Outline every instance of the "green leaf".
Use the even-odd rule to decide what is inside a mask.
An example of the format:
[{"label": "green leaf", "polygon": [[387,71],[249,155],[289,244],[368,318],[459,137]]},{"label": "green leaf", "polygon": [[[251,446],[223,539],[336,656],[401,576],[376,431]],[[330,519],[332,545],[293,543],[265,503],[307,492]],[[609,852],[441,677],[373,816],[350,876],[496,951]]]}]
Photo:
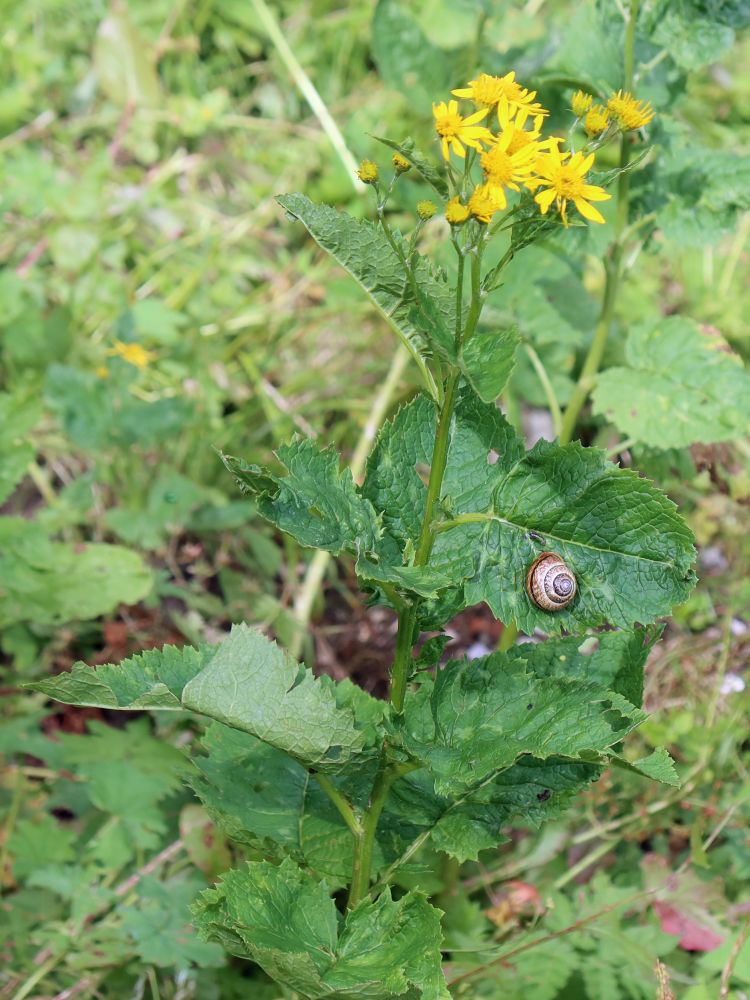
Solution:
[{"label": "green leaf", "polygon": [[[439,515],[454,526],[437,534],[429,567],[463,586],[463,596],[446,604],[442,621],[460,608],[485,601],[502,621],[515,621],[524,632],[576,630],[608,622],[624,627],[650,622],[687,597],[695,579],[691,567],[695,557],[692,534],[680,518],[673,503],[648,482],[607,462],[603,452],[573,444],[563,447],[541,440],[529,453],[496,408],[482,405],[472,394],[464,393],[459,399],[452,429]],[[362,492],[382,517],[385,545],[407,551],[416,545],[423,513],[435,423],[434,409],[424,397],[417,397],[383,428],[369,461]],[[544,550],[558,552],[578,578],[578,594],[569,607],[553,614],[539,609],[526,594],[526,574],[534,559]],[[441,620],[436,612],[430,620],[434,624]]]},{"label": "green leaf", "polygon": [[[731,4],[708,4],[691,0],[661,0],[651,12],[652,31],[651,36],[652,41],[664,48],[677,65],[686,70],[695,70],[719,60],[723,54],[734,42],[735,34],[731,27],[723,21],[720,13],[721,7],[730,8]],[[715,12],[720,15],[715,18],[710,15]]]},{"label": "green leaf", "polygon": [[412,892],[393,902],[388,889],[374,902],[367,898],[341,921],[325,883],[318,883],[289,860],[276,867],[266,862],[249,864],[243,869],[228,872],[218,886],[203,893],[194,907],[194,922],[207,938],[219,941],[232,953],[254,960],[275,980],[309,998],[335,997],[339,1000],[385,1000],[405,994],[427,1000],[449,1000],[441,969],[440,914],[421,895]]},{"label": "green leaf", "polygon": [[14,447],[4,448],[0,453],[0,504],[4,503],[24,476],[29,463],[34,459],[34,448],[29,444],[19,444]]},{"label": "green leaf", "polygon": [[[452,350],[455,315],[454,294],[442,275],[434,272],[429,260],[417,254],[412,254],[412,264],[421,302],[416,302],[401,259],[393,250],[381,228],[369,222],[360,222],[325,205],[315,204],[302,194],[289,194],[276,199],[289,215],[302,223],[316,242],[334,258],[357,282],[394,330],[418,357],[426,357],[435,349],[445,352]],[[409,254],[409,247],[397,231],[393,237],[405,258]],[[425,317],[426,308],[431,315]]]},{"label": "green leaf", "polygon": [[673,760],[666,749],[659,747],[647,757],[634,761],[630,761],[618,755],[613,755],[611,759],[614,765],[634,772],[660,782],[677,787],[681,784],[680,780],[676,772]]},{"label": "green leaf", "polygon": [[168,646],[137,655],[118,665],[104,665],[95,670],[78,663],[71,672],[27,685],[67,703],[126,709],[190,709],[267,742],[308,765],[333,770],[345,767],[354,757],[367,758],[378,743],[385,706],[349,682],[336,684],[328,677],[317,678],[257,630],[239,624],[220,645],[196,648]]},{"label": "green leaf", "polygon": [[645,663],[651,650],[663,631],[661,626],[631,631],[605,632],[592,635],[550,639],[545,642],[513,646],[506,654],[509,659],[525,662],[538,678],[560,677],[595,685],[604,690],[611,690],[621,695],[637,707],[641,707],[643,696],[643,676]]},{"label": "green leaf", "polygon": [[198,649],[188,646],[179,647],[166,645],[161,649],[149,650],[131,657],[118,664],[105,664],[94,669],[81,662],[75,663],[70,671],[26,685],[64,703],[114,709],[133,710],[146,708],[176,710],[182,710],[182,695],[185,685],[203,669],[214,655],[217,646],[205,645]]},{"label": "green leaf", "polygon": [[41,627],[95,618],[112,610],[120,603],[135,604],[148,594],[153,584],[153,576],[140,555],[119,546],[99,543],[77,544],[52,542],[42,526],[22,518],[2,517],[0,521],[0,628],[19,622],[32,622]]},{"label": "green leaf", "polygon": [[633,328],[625,345],[627,366],[610,368],[599,376],[593,397],[595,411],[614,423],[624,434],[645,444],[660,448],[683,447],[697,442],[710,443],[745,437],[750,419],[750,376],[744,369],[740,359],[729,352],[722,338],[703,332],[689,319],[676,316]]},{"label": "green leaf", "polygon": [[491,331],[479,330],[462,349],[461,356],[462,368],[468,380],[482,401],[492,404],[500,396],[514,368],[516,350],[521,340],[515,328],[510,328]]},{"label": "green leaf", "polygon": [[[369,702],[374,700],[363,691],[354,694],[351,686],[336,685],[329,677],[317,678],[261,633],[246,626],[235,626],[230,635],[217,649],[203,670],[186,684],[181,698],[185,707],[254,736],[288,753],[306,765],[329,770],[344,769],[353,758],[367,756],[375,744],[375,734]],[[362,723],[357,722],[364,708],[368,715]]]},{"label": "green leaf", "polygon": [[426,335],[413,323],[413,303],[402,263],[392,249],[380,228],[369,222],[361,222],[328,206],[316,204],[302,194],[291,194],[277,198],[279,203],[289,215],[303,224],[313,239],[337,261],[357,282],[386,320],[403,340],[418,354],[424,354],[428,348]]},{"label": "green leaf", "polygon": [[193,964],[203,967],[217,967],[224,964],[223,952],[215,943],[206,942],[197,937],[190,925],[189,905],[200,888],[205,884],[203,879],[194,876],[162,882],[146,875],[138,884],[138,898],[135,904],[122,907],[120,914],[124,930],[133,940],[136,952],[143,962],[162,968],[172,966],[182,969]]},{"label": "green leaf", "polygon": [[[331,801],[308,771],[285,753],[250,736],[217,723],[210,726],[202,740],[205,755],[194,758],[196,773],[190,779],[190,783],[212,817],[233,841],[262,852],[264,856],[280,861],[287,855],[325,880],[332,889],[345,886],[350,880],[354,854],[354,843],[351,833]],[[361,780],[361,792],[366,795],[372,781]],[[381,869],[380,852],[376,848],[375,869]],[[355,777],[360,778],[362,773],[356,770]]]},{"label": "green leaf", "polygon": [[400,143],[384,137],[372,136],[378,141],[404,156],[412,165],[417,172],[434,188],[441,198],[447,199],[449,195],[448,185],[444,177],[426,157],[416,147],[413,139],[407,138]]},{"label": "green leaf", "polygon": [[404,711],[403,743],[406,750],[425,765],[436,778],[436,792],[447,795],[469,789],[494,774],[510,767],[524,754],[543,759],[559,757],[595,762],[606,757],[608,751],[645,718],[644,714],[616,692],[605,692],[599,686],[561,678],[539,678],[522,662],[497,653],[484,658],[451,662],[432,679],[423,678],[417,691],[408,693]]},{"label": "green leaf", "polygon": [[394,785],[378,831],[379,840],[388,855],[400,856],[408,842],[429,833],[432,845],[463,862],[477,859],[480,851],[493,848],[507,840],[506,829],[523,825],[537,827],[565,810],[574,796],[599,776],[602,768],[592,764],[575,762],[553,757],[544,761],[524,756],[514,765],[471,788],[453,795],[440,795],[435,788],[436,780],[424,768],[409,774]]},{"label": "green leaf", "polygon": [[371,505],[358,494],[349,469],[340,472],[338,454],[332,447],[321,451],[312,440],[296,439],[291,444],[280,447],[277,452],[278,458],[287,467],[288,475],[281,477],[232,457],[223,455],[224,463],[244,492],[256,500],[260,514],[305,545],[322,549],[337,554],[346,549],[353,551],[371,551],[376,548],[379,532],[377,517]]}]

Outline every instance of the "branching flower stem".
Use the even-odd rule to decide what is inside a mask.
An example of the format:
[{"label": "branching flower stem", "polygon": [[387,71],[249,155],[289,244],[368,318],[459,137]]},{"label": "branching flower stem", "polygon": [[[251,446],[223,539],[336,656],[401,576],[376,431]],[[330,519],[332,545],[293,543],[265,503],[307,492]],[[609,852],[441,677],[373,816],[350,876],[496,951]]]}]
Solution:
[{"label": "branching flower stem", "polygon": [[[451,428],[461,375],[459,367],[452,367],[447,377],[442,402],[438,404],[438,419],[422,522],[415,558],[415,566],[427,566],[436,535],[435,514],[440,495],[447,462]],[[356,906],[369,891],[376,830],[391,787],[395,780],[416,766],[408,763],[389,764],[385,745],[368,805],[360,819],[361,833],[356,836],[352,881],[348,903],[349,908]],[[454,241],[458,257],[458,268],[456,345],[458,350],[473,335],[477,327],[485,295],[481,281],[482,256],[486,242],[486,230],[483,226],[474,245],[463,249]],[[390,701],[396,713],[402,712],[412,661],[412,656],[419,606],[416,600],[399,613],[396,647],[391,674]],[[466,256],[471,256],[471,296],[465,324],[462,329],[462,301],[464,265]]]},{"label": "branching flower stem", "polygon": [[[573,436],[579,415],[589,396],[601,363],[614,314],[614,310],[621,280],[626,231],[628,222],[630,173],[627,169],[630,155],[630,142],[626,131],[621,137],[615,227],[614,239],[606,261],[605,287],[600,314],[589,351],[563,417],[559,440],[562,445],[569,443]],[[634,79],[634,51],[636,22],[638,14],[639,0],[631,0],[625,36],[624,73],[624,90],[632,91]]]}]

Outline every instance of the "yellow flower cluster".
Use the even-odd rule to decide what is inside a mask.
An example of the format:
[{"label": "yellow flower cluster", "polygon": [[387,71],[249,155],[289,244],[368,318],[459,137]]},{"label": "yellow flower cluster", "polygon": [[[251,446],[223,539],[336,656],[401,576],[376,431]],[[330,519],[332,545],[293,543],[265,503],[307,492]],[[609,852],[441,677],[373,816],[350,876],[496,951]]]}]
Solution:
[{"label": "yellow flower cluster", "polygon": [[[452,91],[455,97],[471,100],[477,109],[467,116],[462,115],[457,100],[433,104],[435,127],[444,158],[448,161],[452,153],[468,164],[467,151],[472,150],[480,165],[484,178],[464,201],[457,195],[449,200],[444,214],[452,226],[462,225],[470,216],[483,224],[489,224],[494,214],[507,208],[507,191],[520,192],[524,189],[532,192],[542,214],[546,214],[554,202],[565,226],[568,224],[567,207],[570,201],[586,220],[604,222],[600,212],[590,203],[610,199],[610,195],[601,188],[586,182],[586,176],[593,163],[594,155],[572,154],[560,149],[563,139],[553,136],[542,138],[541,129],[549,112],[536,100],[536,92],[523,87],[511,72],[501,77],[480,74],[465,87]],[[579,91],[574,108],[578,117],[591,113],[593,99]]]},{"label": "yellow flower cluster", "polygon": [[612,123],[625,132],[637,130],[648,124],[654,118],[654,112],[649,103],[636,100],[628,91],[620,90],[609,98],[606,105],[593,104],[593,96],[580,90],[572,96],[571,107],[577,118],[582,119],[586,133],[591,137],[601,135]]}]

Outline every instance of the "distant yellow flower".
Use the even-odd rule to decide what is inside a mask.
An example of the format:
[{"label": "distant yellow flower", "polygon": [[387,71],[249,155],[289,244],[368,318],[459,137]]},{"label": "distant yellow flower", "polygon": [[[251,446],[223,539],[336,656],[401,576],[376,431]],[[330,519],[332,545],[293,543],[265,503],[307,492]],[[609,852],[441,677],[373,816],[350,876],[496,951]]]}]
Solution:
[{"label": "distant yellow flower", "polygon": [[471,213],[469,207],[463,204],[458,196],[454,196],[446,205],[445,217],[448,223],[452,225],[461,225],[468,219]]},{"label": "distant yellow flower", "polygon": [[636,130],[648,124],[654,118],[654,112],[650,103],[637,100],[627,91],[620,90],[611,96],[607,104],[608,109],[625,130]]},{"label": "distant yellow flower", "polygon": [[420,219],[425,220],[432,218],[437,213],[437,207],[431,200],[423,200],[417,203],[416,208],[417,213]]},{"label": "distant yellow flower", "polygon": [[99,379],[105,379],[109,378],[109,371],[106,365],[101,365],[96,368],[96,374]]},{"label": "distant yellow flower", "polygon": [[447,161],[451,150],[461,158],[465,158],[464,145],[481,151],[481,143],[490,141],[493,135],[486,127],[478,124],[488,113],[487,109],[482,109],[465,118],[458,112],[458,101],[450,101],[432,105],[436,131],[440,139],[443,156]]},{"label": "distant yellow flower", "polygon": [[357,174],[360,180],[366,184],[373,184],[378,180],[379,174],[377,165],[372,161],[367,159],[363,159],[360,164]]},{"label": "distant yellow flower", "polygon": [[593,102],[592,94],[588,94],[579,89],[572,97],[571,107],[577,118],[583,117],[591,107]]},{"label": "distant yellow flower", "polygon": [[156,356],[155,353],[147,350],[137,343],[124,343],[118,339],[109,353],[120,357],[127,362],[143,371]]},{"label": "distant yellow flower", "polygon": [[397,152],[393,154],[392,161],[394,167],[397,173],[400,174],[407,172],[412,166],[409,160],[401,154]]},{"label": "distant yellow flower", "polygon": [[485,224],[489,223],[493,214],[505,208],[507,202],[502,188],[486,183],[475,188],[468,202],[469,211],[474,218]]},{"label": "distant yellow flower", "polygon": [[567,202],[572,200],[581,215],[588,220],[600,223],[605,221],[601,213],[589,202],[608,200],[611,196],[603,188],[586,183],[585,176],[594,161],[594,153],[585,156],[579,151],[568,159],[555,147],[538,158],[536,164],[537,177],[533,186],[545,188],[535,196],[535,200],[540,207],[542,214],[546,214],[552,203],[556,202],[565,226],[568,226],[567,211]]},{"label": "distant yellow flower", "polygon": [[606,108],[600,105],[594,105],[587,113],[584,120],[584,128],[588,135],[592,137],[599,135],[605,131],[609,125],[610,121],[609,114]]}]

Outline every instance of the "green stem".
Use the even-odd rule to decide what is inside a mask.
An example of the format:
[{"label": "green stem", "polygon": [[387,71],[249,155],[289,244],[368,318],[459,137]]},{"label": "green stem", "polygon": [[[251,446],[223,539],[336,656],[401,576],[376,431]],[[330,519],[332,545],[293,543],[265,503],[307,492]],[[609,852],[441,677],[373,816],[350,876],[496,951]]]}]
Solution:
[{"label": "green stem", "polygon": [[[426,566],[429,560],[435,537],[433,526],[435,508],[439,500],[446,466],[451,427],[461,374],[459,368],[453,368],[448,376],[439,415],[430,468],[423,518],[415,558],[415,566]],[[384,744],[378,773],[374,783],[370,801],[362,817],[361,824],[362,831],[356,840],[352,879],[348,904],[349,908],[355,907],[369,890],[373,850],[378,822],[391,786],[396,779],[415,766],[411,764],[388,765],[387,760],[387,744]],[[394,662],[391,671],[390,700],[396,712],[402,712],[412,661],[412,653],[419,606],[416,602],[400,613]],[[460,294],[457,289],[457,325],[456,340],[458,349],[475,330],[481,312],[483,297],[481,286],[481,259],[485,240],[483,234],[472,258],[471,275],[472,296],[465,328],[462,335],[460,327]],[[459,271],[462,280],[464,270],[460,264]]]},{"label": "green stem", "polygon": [[336,787],[330,779],[324,774],[316,772],[312,775],[319,785],[328,796],[335,806],[346,823],[353,835],[357,838],[361,836],[362,832],[362,826],[351,805],[342,793]]},{"label": "green stem", "polygon": [[519,634],[519,628],[513,621],[506,623],[498,645],[498,650],[502,652],[507,652],[514,644]]},{"label": "green stem", "polygon": [[[593,340],[562,420],[560,443],[565,446],[572,438],[580,412],[587,400],[599,369],[612,323],[616,301],[622,275],[622,263],[624,247],[623,237],[628,223],[630,174],[627,169],[630,153],[630,145],[627,133],[621,136],[617,199],[614,239],[605,263],[606,275],[602,305]],[[638,12],[639,0],[631,0],[629,17],[626,30],[624,59],[625,79],[625,90],[632,91],[634,76],[634,60],[635,30]]]},{"label": "green stem", "polygon": [[560,436],[562,425],[562,412],[553,386],[543,363],[534,348],[528,344],[523,347],[534,368],[544,392],[550,411],[556,436]]},{"label": "green stem", "polygon": [[388,767],[384,753],[381,763],[380,769],[374,783],[371,797],[361,823],[361,831],[357,839],[351,884],[347,907],[351,910],[362,900],[369,890],[371,867],[377,826],[385,804],[389,790],[394,782],[412,767],[401,765]]}]

